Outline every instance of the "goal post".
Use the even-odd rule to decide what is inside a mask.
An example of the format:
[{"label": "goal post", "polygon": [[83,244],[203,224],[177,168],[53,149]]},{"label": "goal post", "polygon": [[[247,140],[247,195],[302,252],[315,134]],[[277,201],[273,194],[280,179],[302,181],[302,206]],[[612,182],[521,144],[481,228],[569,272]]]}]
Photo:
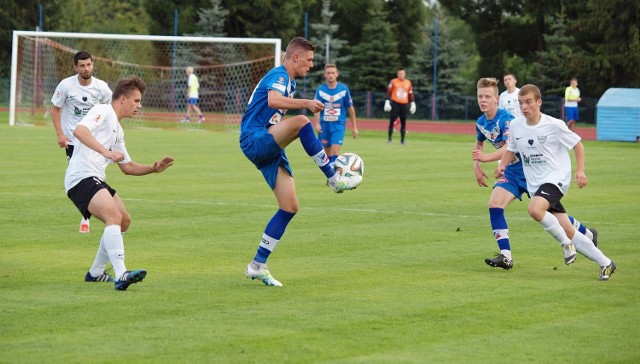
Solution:
[{"label": "goal post", "polygon": [[199,78],[200,90],[199,105],[206,118],[204,125],[221,126],[229,130],[237,130],[242,114],[255,85],[270,68],[281,65],[281,40],[276,38],[251,38],[135,35],[21,31],[14,31],[12,47],[9,125],[52,123],[49,111],[52,95],[60,81],[75,74],[73,67],[73,55],[81,49],[90,53],[94,60],[94,76],[105,81],[113,89],[118,79],[131,75],[140,76],[147,84],[147,90],[143,98],[143,110],[134,119],[124,120],[123,124],[144,126],[158,124],[177,123],[185,117],[187,98],[186,91],[187,85],[186,67],[192,67]]}]

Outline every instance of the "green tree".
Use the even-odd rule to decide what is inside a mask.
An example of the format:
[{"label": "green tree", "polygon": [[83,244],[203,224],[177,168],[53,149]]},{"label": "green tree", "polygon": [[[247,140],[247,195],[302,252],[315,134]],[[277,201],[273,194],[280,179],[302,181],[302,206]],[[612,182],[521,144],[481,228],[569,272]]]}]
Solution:
[{"label": "green tree", "polygon": [[582,56],[575,44],[575,40],[573,36],[568,33],[566,17],[561,14],[551,18],[547,21],[552,24],[550,28],[550,32],[544,36],[546,47],[547,49],[537,52],[537,61],[535,65],[533,79],[528,83],[534,83],[543,91],[544,95],[549,96],[553,95],[560,96],[564,96],[564,91],[571,77],[576,76],[575,72],[580,66]]},{"label": "green tree", "polygon": [[587,87],[581,87],[585,96],[599,96],[610,87],[640,87],[640,22],[640,2],[633,0],[611,0],[607,1],[589,0],[580,4],[580,10],[575,20],[570,24],[570,28],[576,39],[576,46],[583,50],[581,58],[573,72],[580,80],[580,84]]},{"label": "green tree", "polygon": [[392,27],[386,20],[388,15],[381,7],[375,7],[368,10],[368,15],[369,21],[363,26],[362,33],[362,38],[359,43],[351,48],[352,58],[349,64],[350,66],[351,74],[346,82],[350,84],[352,89],[361,90],[381,91],[386,90],[389,80],[395,76],[395,72],[400,66],[398,54],[392,50],[397,49],[397,44]]},{"label": "green tree", "polygon": [[[333,16],[335,12],[330,10],[331,0],[324,0],[321,13],[322,23],[310,23],[311,33],[310,39],[316,46],[316,51],[314,57],[315,70],[310,73],[309,77],[311,81],[311,88],[324,82],[324,65],[328,63],[337,64],[341,70],[342,64],[346,64],[351,57],[347,55],[342,57],[341,52],[348,43],[347,41],[337,37],[336,33],[338,32],[339,26],[332,21]],[[349,71],[339,71],[343,77],[348,77]],[[328,48],[329,54],[329,60],[326,56],[327,50],[327,37],[329,40]]]},{"label": "green tree", "polygon": [[[12,39],[14,30],[32,31],[36,31],[39,24],[39,5],[43,2],[40,0],[24,0],[20,1],[10,0],[0,0],[0,78],[6,78],[10,77],[11,65]],[[43,4],[43,11],[44,17],[42,30],[49,31],[55,30],[58,20],[61,20],[59,1],[53,0]]]},{"label": "green tree", "polygon": [[302,0],[256,0],[248,2],[239,0],[237,1],[225,1],[225,7],[229,10],[230,14],[227,23],[227,30],[230,36],[238,36],[268,38],[280,38],[285,46],[293,37],[303,35],[303,17],[304,11]]},{"label": "green tree", "polygon": [[423,0],[389,0],[385,2],[388,15],[387,20],[393,26],[397,47],[396,51],[398,55],[400,64],[406,67],[409,65],[409,56],[415,53],[416,45],[420,44],[424,42],[424,34],[421,30],[426,21],[427,11]]}]

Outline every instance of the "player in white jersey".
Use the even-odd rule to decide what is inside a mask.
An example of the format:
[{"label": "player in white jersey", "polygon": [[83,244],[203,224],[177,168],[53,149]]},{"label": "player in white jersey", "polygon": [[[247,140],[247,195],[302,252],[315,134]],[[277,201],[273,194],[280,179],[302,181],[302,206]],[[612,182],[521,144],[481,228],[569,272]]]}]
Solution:
[{"label": "player in white jersey", "polygon": [[516,88],[517,80],[513,73],[508,73],[504,75],[503,80],[506,90],[501,93],[499,97],[499,102],[498,107],[501,109],[505,109],[511,113],[515,118],[522,116],[519,105],[518,100],[518,93],[520,89],[517,86]]},{"label": "player in white jersey", "polygon": [[[114,91],[112,103],[107,105],[98,105],[91,109],[74,130],[73,134],[76,138],[76,146],[65,175],[65,188],[67,195],[73,202],[84,217],[88,218],[93,215],[106,224],[95,260],[85,277],[85,282],[115,282],[115,290],[126,290],[130,284],[142,281],[146,275],[146,271],[141,269],[130,271],[125,268],[123,234],[127,230],[131,222],[131,218],[118,194],[106,182],[106,167],[111,163],[117,163],[123,173],[137,176],[161,172],[172,165],[174,158],[166,157],[149,166],[139,164],[131,159],[126,149],[123,130],[119,122],[120,119],[133,116],[142,108],[141,99],[147,87],[143,80],[136,76],[131,76],[118,81]],[[108,262],[112,264],[117,280],[105,272],[105,267]]]},{"label": "player in white jersey", "polygon": [[537,221],[560,243],[564,250],[574,249],[600,265],[600,280],[608,280],[617,268],[613,261],[607,257],[584,235],[575,229],[560,201],[568,191],[572,173],[569,149],[575,150],[576,166],[575,180],[580,188],[586,186],[587,178],[584,172],[584,147],[578,135],[569,130],[563,122],[540,112],[542,103],[540,89],[534,85],[524,85],[519,92],[519,102],[523,117],[512,120],[507,148],[496,171],[496,176],[502,176],[506,167],[517,153],[520,153],[529,193],[533,196],[528,207],[529,214]]},{"label": "player in white jersey", "polygon": [[[52,120],[56,133],[59,147],[64,148],[68,161],[73,154],[74,144],[73,131],[82,118],[97,104],[107,104],[111,102],[112,93],[107,83],[92,76],[94,67],[92,55],[85,51],[79,51],[74,56],[74,70],[76,74],[61,81],[56,88],[51,100],[52,104],[51,112]],[[89,219],[81,219],[79,233],[90,233]]]}]

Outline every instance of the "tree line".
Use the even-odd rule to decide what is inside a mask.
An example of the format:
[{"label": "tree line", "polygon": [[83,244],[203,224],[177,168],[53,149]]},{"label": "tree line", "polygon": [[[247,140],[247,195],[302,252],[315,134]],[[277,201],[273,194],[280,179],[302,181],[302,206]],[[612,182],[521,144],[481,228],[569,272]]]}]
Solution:
[{"label": "tree line", "polygon": [[583,96],[597,98],[610,87],[640,87],[640,4],[635,0],[587,0],[580,2],[549,0],[489,0],[477,1],[455,0],[251,0],[21,0],[0,0],[0,77],[9,78],[12,30],[34,30],[41,24],[44,31],[174,35],[176,8],[178,12],[178,35],[281,38],[284,46],[292,37],[306,35],[317,44],[316,69],[308,76],[311,87],[322,82],[321,68],[326,61],[339,64],[342,81],[358,91],[383,91],[398,68],[405,68],[417,92],[433,92],[434,49],[437,45],[437,90],[439,94],[474,94],[476,80],[481,77],[501,77],[508,72],[515,73],[520,83],[536,83],[546,95],[560,95],[571,77],[579,78]]}]

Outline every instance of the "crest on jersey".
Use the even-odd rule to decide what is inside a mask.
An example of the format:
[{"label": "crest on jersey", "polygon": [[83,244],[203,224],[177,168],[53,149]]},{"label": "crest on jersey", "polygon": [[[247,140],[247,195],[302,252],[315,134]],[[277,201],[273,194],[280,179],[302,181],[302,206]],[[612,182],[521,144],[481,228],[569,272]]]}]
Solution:
[{"label": "crest on jersey", "polygon": [[528,142],[528,144],[532,146],[534,142],[534,140],[533,139],[529,139]]},{"label": "crest on jersey", "polygon": [[86,102],[87,101],[87,97],[85,96],[82,97],[83,102]]},{"label": "crest on jersey", "polygon": [[545,143],[547,139],[547,135],[541,135],[537,137],[539,143],[543,144]]},{"label": "crest on jersey", "polygon": [[101,115],[97,114],[99,115],[96,115],[94,119],[96,123],[99,123],[101,120]]}]

